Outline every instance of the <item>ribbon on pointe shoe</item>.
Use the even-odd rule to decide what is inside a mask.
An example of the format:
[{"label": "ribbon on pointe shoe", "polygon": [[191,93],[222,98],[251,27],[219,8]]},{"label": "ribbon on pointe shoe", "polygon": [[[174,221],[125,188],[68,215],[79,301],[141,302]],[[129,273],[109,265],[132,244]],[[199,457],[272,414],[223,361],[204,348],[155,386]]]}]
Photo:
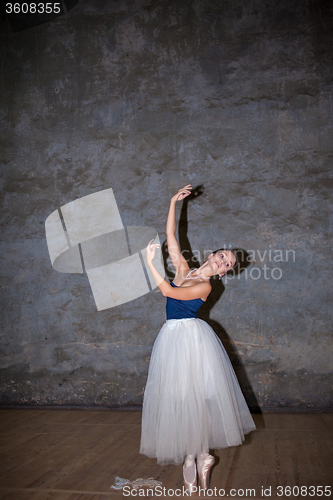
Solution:
[{"label": "ribbon on pointe shoe", "polygon": [[147,479],[142,478],[138,478],[132,481],[128,479],[122,478],[118,476],[116,476],[115,480],[115,484],[110,487],[112,489],[116,490],[120,490],[126,485],[131,485],[132,488],[137,490],[137,489],[145,487],[150,488],[154,488],[163,484],[161,483],[163,482],[155,480],[153,477],[151,477]]}]

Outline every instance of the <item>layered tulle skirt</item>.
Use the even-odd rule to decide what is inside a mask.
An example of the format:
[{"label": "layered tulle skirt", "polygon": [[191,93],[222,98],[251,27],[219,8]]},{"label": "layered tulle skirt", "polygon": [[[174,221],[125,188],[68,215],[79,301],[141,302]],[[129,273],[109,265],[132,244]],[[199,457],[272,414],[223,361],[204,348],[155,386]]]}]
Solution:
[{"label": "layered tulle skirt", "polygon": [[204,320],[194,319],[167,320],[157,337],[152,351],[147,382],[144,394],[140,453],[156,459],[161,464],[182,463],[186,455],[208,452],[209,449],[217,449],[242,444],[245,434],[256,428],[227,354],[221,342],[212,329]]}]

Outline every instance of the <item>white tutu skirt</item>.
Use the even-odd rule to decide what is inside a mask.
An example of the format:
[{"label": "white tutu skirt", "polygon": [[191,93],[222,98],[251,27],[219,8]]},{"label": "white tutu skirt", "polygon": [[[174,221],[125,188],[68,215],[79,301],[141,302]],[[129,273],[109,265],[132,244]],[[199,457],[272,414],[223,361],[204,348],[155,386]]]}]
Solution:
[{"label": "white tutu skirt", "polygon": [[183,462],[186,455],[204,453],[212,449],[216,449],[239,445],[243,442],[245,434],[256,428],[228,356],[221,342],[213,330],[205,321],[195,318],[166,320],[155,341],[152,352],[143,403],[142,430],[140,452],[152,458],[157,458],[158,464],[179,464]]}]

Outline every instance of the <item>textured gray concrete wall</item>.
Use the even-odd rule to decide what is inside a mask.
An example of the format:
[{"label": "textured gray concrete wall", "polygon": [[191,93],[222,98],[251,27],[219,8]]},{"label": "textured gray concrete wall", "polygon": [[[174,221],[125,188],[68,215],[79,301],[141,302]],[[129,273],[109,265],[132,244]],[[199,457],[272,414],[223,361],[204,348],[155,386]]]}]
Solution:
[{"label": "textured gray concrete wall", "polygon": [[141,404],[152,344],[165,318],[164,299],[158,291],[109,310],[97,312],[86,275],[57,273],[51,266],[43,227],[48,214],[70,201],[112,187],[124,225],[156,227],[163,242],[169,199],[176,189],[188,183],[201,187],[201,194],[182,208],[181,241],[186,246],[186,232],[195,256],[227,244],[247,251],[247,269],[224,285],[214,281],[214,292],[200,314],[211,323],[227,349],[250,405],[263,407],[322,408],[332,407],[331,265],[331,189],[333,144],[332,137],[332,3],[321,1],[201,0],[151,0],[94,2],[81,0],[68,14],[33,29],[12,33],[7,19],[1,26],[1,221],[1,306],[1,404],[12,404],[121,406]]}]

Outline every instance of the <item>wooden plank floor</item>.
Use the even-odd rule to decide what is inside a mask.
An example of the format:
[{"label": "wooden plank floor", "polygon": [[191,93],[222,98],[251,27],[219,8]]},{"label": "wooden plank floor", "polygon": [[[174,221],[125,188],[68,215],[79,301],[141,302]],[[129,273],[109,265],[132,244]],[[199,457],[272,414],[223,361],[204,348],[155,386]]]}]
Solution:
[{"label": "wooden plank floor", "polygon": [[[0,456],[0,500],[94,500],[128,498],[125,494],[110,489],[117,475],[130,479],[153,477],[162,482],[163,490],[153,498],[168,498],[173,493],[179,496],[175,490],[182,487],[182,466],[158,466],[156,461],[139,454],[141,412],[125,411],[38,409],[0,409],[0,434],[1,451]],[[214,453],[216,460],[211,479],[212,498],[222,498],[224,489],[224,497],[243,498],[333,498],[333,413],[281,413],[253,415],[258,429],[247,436],[242,446],[219,450]],[[284,487],[307,487],[301,496],[295,488],[289,496]],[[331,487],[331,494],[325,494],[325,487]],[[318,487],[324,487],[322,496]],[[263,487],[266,491],[266,497],[262,492]]]}]

